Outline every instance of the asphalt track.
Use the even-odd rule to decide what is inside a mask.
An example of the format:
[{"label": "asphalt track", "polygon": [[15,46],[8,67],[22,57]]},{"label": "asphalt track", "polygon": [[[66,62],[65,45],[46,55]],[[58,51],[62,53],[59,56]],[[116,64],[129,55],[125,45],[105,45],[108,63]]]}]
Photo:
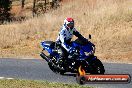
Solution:
[{"label": "asphalt track", "polygon": [[[55,82],[70,83],[76,83],[76,78],[72,75],[69,74],[69,73],[63,76],[58,74],[53,73],[49,68],[45,60],[35,59],[10,59],[6,58],[8,59],[0,59],[0,78],[8,78],[23,79],[40,80],[46,80],[51,82]],[[132,76],[132,64],[124,64],[108,63],[104,63],[105,68],[106,70],[106,74],[111,74],[109,73],[116,74],[130,74],[131,78]],[[132,82],[128,84],[87,84],[83,86],[92,86],[98,88],[132,88]]]}]

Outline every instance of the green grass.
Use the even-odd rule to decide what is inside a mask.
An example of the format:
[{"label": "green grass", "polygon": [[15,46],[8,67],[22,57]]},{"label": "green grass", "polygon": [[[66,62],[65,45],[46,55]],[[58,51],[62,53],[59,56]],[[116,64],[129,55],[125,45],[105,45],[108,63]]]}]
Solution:
[{"label": "green grass", "polygon": [[53,82],[42,81],[34,80],[25,80],[13,79],[9,80],[3,79],[5,80],[0,80],[0,88],[93,88],[91,87],[81,86],[77,84],[65,84]]}]

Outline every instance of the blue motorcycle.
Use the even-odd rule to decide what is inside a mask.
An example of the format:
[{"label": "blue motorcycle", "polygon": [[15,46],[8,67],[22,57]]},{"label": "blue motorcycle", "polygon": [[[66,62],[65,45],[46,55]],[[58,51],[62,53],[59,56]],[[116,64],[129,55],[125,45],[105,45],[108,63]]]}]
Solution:
[{"label": "blue motorcycle", "polygon": [[[104,74],[105,72],[104,66],[103,65],[101,61],[94,55],[95,51],[95,45],[89,41],[88,40],[88,39],[83,40],[78,38],[79,39],[75,39],[77,40],[71,42],[71,47],[72,47],[74,51],[75,49],[74,53],[68,55],[66,59],[64,59],[58,63],[57,64],[57,60],[60,56],[60,53],[62,53],[60,49],[61,45],[54,43],[56,42],[50,41],[45,41],[41,42],[41,46],[43,47],[42,53],[41,51],[40,56],[48,62],[49,67],[53,72],[62,74],[62,75],[67,72],[76,73],[78,73],[80,65],[82,70],[83,69],[86,73],[95,74]],[[89,39],[91,39],[91,35],[90,34]]]}]

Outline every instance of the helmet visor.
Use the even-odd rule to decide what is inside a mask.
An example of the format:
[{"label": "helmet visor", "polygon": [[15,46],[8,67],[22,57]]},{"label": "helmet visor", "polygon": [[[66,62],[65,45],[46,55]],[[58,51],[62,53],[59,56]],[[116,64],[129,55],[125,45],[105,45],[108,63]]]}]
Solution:
[{"label": "helmet visor", "polygon": [[74,22],[69,22],[67,25],[68,27],[73,28],[74,26]]}]

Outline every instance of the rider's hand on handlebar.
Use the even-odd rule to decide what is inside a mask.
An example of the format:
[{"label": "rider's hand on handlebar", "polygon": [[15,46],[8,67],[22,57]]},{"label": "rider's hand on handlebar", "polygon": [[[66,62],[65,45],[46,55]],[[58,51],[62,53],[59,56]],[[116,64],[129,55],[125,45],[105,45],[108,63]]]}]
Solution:
[{"label": "rider's hand on handlebar", "polygon": [[88,41],[88,39],[84,38],[83,36],[81,39],[82,42],[87,43]]}]

